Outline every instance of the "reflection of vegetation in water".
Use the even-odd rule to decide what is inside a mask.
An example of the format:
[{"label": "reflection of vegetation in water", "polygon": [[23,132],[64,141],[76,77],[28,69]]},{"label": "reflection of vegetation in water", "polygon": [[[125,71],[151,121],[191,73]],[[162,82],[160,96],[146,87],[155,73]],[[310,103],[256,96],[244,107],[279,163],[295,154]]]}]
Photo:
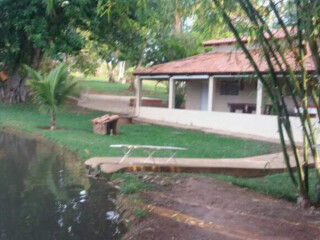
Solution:
[{"label": "reflection of vegetation in water", "polygon": [[38,157],[36,161],[35,160],[28,176],[25,180],[26,191],[33,191],[31,189],[42,185],[48,189],[54,195],[56,200],[63,201],[69,198],[68,193],[68,189],[73,188],[79,188],[81,192],[81,190],[86,190],[90,187],[88,178],[84,178],[84,173],[81,161],[77,160],[76,156],[68,151],[64,151],[60,148],[54,145],[50,144],[43,144],[37,146],[37,155]]},{"label": "reflection of vegetation in water", "polygon": [[0,160],[3,159],[4,159],[5,155],[4,150],[3,152],[0,148]]},{"label": "reflection of vegetation in water", "polygon": [[[34,148],[28,145],[28,142],[24,139],[19,140],[18,138],[13,135],[8,135],[0,134],[0,144],[1,152],[3,152],[5,157],[1,159],[0,164],[0,235],[0,239],[7,239],[7,235],[14,239],[19,239],[19,233],[11,226],[19,225],[23,226],[23,222],[19,220],[20,209],[21,204],[22,206],[21,193],[24,187],[23,184],[24,178],[27,174],[27,170],[30,159],[32,159],[34,155]],[[15,153],[19,153],[19,157],[14,157]],[[28,146],[28,150],[24,149]],[[21,239],[23,235],[20,235]]]},{"label": "reflection of vegetation in water", "polygon": [[[114,193],[110,187],[103,182],[92,181],[85,177],[82,167],[82,163],[71,153],[55,146],[46,143],[38,144],[32,140],[22,140],[9,136],[3,140],[3,134],[0,133],[0,147],[6,156],[0,162],[0,239],[20,240],[55,239],[115,239],[118,234],[117,222],[106,219],[106,212],[115,209],[111,200]],[[19,146],[15,152],[10,151]],[[22,149],[24,145],[29,150]]]}]

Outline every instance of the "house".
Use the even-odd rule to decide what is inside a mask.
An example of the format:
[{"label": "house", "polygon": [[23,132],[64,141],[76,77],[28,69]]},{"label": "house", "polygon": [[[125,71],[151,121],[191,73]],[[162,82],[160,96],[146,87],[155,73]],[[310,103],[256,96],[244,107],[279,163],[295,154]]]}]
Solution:
[{"label": "house", "polygon": [[[238,136],[269,140],[276,141],[278,137],[277,117],[270,114],[272,106],[264,93],[263,87],[259,80],[254,75],[254,71],[245,55],[237,46],[235,38],[226,38],[224,39],[207,41],[203,43],[204,47],[211,47],[212,51],[202,54],[179,60],[153,66],[135,71],[134,74],[139,77],[137,81],[136,108],[136,116],[140,118],[180,124],[210,129],[214,132]],[[141,90],[143,80],[161,80],[169,82],[169,87],[168,108],[161,108],[141,106]],[[175,109],[175,81],[184,81],[186,85],[185,109]],[[267,73],[268,69],[266,62],[262,61],[260,55],[259,46],[248,43],[248,38],[243,37],[242,40],[249,48],[259,65],[261,71]],[[292,115],[291,120],[294,130],[294,134],[298,142],[302,142],[302,137],[298,118],[294,116],[296,110],[288,97],[287,102]],[[306,60],[306,67],[309,72],[314,72],[315,68],[310,55]],[[283,32],[279,31],[274,34],[279,39],[284,37]],[[288,61],[292,67],[295,63],[293,57],[288,57]]]}]

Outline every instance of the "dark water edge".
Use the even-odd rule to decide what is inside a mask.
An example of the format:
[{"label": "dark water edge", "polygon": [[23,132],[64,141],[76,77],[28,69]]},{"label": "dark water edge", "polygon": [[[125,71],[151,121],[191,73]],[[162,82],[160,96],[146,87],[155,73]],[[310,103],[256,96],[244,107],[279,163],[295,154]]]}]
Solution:
[{"label": "dark water edge", "polygon": [[8,133],[0,132],[0,240],[7,240],[70,240],[103,240],[119,240],[123,229],[119,223],[119,215],[115,210],[115,202],[116,194],[115,190],[105,182],[87,178],[85,172],[83,163],[75,154],[48,141],[40,141],[23,137]]}]

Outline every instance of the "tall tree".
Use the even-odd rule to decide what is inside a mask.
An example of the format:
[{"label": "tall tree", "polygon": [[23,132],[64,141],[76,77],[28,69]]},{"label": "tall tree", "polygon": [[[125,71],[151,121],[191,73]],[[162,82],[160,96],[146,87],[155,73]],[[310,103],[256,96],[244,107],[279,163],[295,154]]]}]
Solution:
[{"label": "tall tree", "polygon": [[[196,36],[194,34],[185,32],[185,22],[189,15],[193,15],[188,11],[195,3],[199,4],[200,1],[177,0],[173,1],[163,0],[134,0],[130,1],[120,0],[101,0],[99,6],[100,19],[99,19],[95,33],[96,37],[101,39],[97,41],[105,42],[110,48],[119,50],[119,60],[125,60],[135,69],[142,67],[142,65],[148,65],[173,60],[193,54],[198,53],[194,50],[199,48],[199,42],[195,40]],[[187,44],[190,50],[182,53],[182,50],[189,50],[180,44],[192,42],[196,44],[193,46]],[[130,80],[130,90],[134,90],[134,79],[133,75]],[[159,54],[166,57],[156,57],[158,52]]]},{"label": "tall tree", "polygon": [[37,69],[44,55],[48,56],[55,59],[62,59],[65,54],[72,54],[78,52],[83,47],[84,41],[77,29],[84,28],[88,25],[88,19],[93,11],[89,11],[96,8],[95,1],[84,0],[80,1],[68,1],[24,0],[15,1],[7,0],[2,0],[0,3],[0,56],[1,66],[9,71],[9,79],[2,85],[3,93],[0,97],[0,100],[11,102],[25,101],[26,93],[25,83],[26,79],[21,68],[22,64],[27,64]]},{"label": "tall tree", "polygon": [[[130,1],[122,0],[101,0],[99,3],[99,16],[93,30],[95,36],[98,42],[103,42],[108,45],[109,49],[113,49],[117,51],[119,60],[125,60],[132,66],[136,68],[141,67],[142,63],[149,40],[154,36],[154,32],[152,29],[160,25],[157,17],[159,13],[159,1],[153,0],[146,1],[140,0],[134,0]],[[130,80],[130,90],[134,91],[134,76]]]}]

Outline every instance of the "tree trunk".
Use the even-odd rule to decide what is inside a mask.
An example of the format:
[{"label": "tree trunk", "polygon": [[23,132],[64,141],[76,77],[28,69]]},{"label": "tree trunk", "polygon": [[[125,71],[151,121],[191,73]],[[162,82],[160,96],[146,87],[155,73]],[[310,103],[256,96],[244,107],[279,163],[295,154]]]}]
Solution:
[{"label": "tree trunk", "polygon": [[135,82],[136,76],[132,75],[130,78],[130,84],[128,90],[128,91],[133,92],[135,91]]},{"label": "tree trunk", "polygon": [[113,62],[108,62],[107,65],[108,73],[109,79],[108,77],[108,82],[113,83],[115,82],[114,72],[115,66],[111,63]]},{"label": "tree trunk", "polygon": [[181,32],[181,18],[179,10],[179,0],[176,0],[175,3],[176,3],[175,8],[175,14],[174,18],[175,16],[174,23],[174,30],[176,34],[180,34]]},{"label": "tree trunk", "polygon": [[1,83],[0,88],[0,101],[3,102],[11,104],[14,103],[22,102],[26,101],[27,91],[25,84],[26,79],[25,77],[21,77],[17,70],[14,72],[9,73],[9,79],[6,81]]},{"label": "tree trunk", "polygon": [[125,61],[121,61],[120,63],[119,61],[119,68],[118,79],[119,83],[124,83],[125,81],[124,77],[125,69]]},{"label": "tree trunk", "polygon": [[[27,97],[27,89],[26,84],[27,76],[21,76],[19,72],[20,68],[20,66],[15,66],[8,71],[8,79],[5,81],[0,82],[0,102],[3,102],[11,104],[14,103],[25,102]],[[43,53],[41,50],[34,48],[32,51],[31,56],[29,60],[29,62],[32,68],[38,69],[40,65],[41,61],[43,57]]]},{"label": "tree trunk", "polygon": [[52,110],[51,113],[51,125],[50,130],[55,130],[56,128],[56,115],[55,110]]},{"label": "tree trunk", "polygon": [[[136,65],[135,70],[136,70],[141,67],[142,63],[143,54],[144,54],[145,47],[143,47],[140,52],[140,55]],[[131,92],[134,92],[135,90],[135,81],[137,77],[133,75],[130,78],[130,85],[128,90]]]},{"label": "tree trunk", "polygon": [[107,80],[111,83],[114,83],[115,81],[114,72],[112,68],[111,72],[110,70],[108,74],[109,76],[109,80]]},{"label": "tree trunk", "polygon": [[32,57],[30,61],[31,63],[31,67],[35,69],[38,69],[43,58],[44,52],[39,49],[34,48],[32,52],[33,52],[33,53]]}]

